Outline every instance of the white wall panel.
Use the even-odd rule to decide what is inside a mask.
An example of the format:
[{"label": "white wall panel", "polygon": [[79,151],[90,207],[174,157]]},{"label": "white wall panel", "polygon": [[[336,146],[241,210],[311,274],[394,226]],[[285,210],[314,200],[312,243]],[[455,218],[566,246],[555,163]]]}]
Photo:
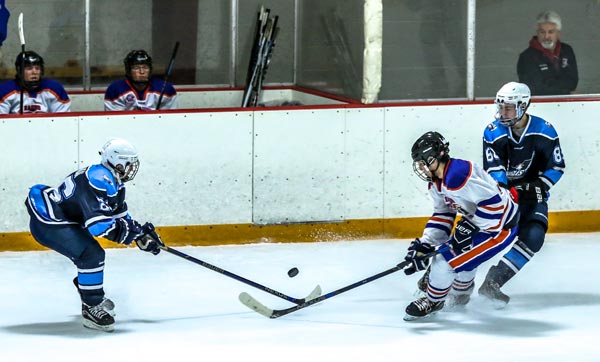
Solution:
[{"label": "white wall panel", "polygon": [[256,112],[255,117],[254,140],[254,202],[253,222],[260,224],[291,222],[339,220],[344,219],[344,187],[345,173],[344,138],[345,124],[343,108],[322,110],[273,111]]},{"label": "white wall panel", "polygon": [[355,109],[351,108],[346,110],[345,154],[346,158],[345,201],[345,219],[382,218],[384,211],[383,207],[384,165],[383,159],[384,145],[383,141],[384,123],[384,108],[371,108]]},{"label": "white wall panel", "polygon": [[391,218],[398,217],[427,216],[431,211],[431,204],[428,197],[427,184],[416,176],[412,169],[411,148],[414,142],[424,133],[430,131],[439,131],[450,143],[450,153],[452,157],[468,159],[482,166],[482,139],[485,126],[493,120],[494,106],[490,105],[458,105],[407,107],[390,107],[386,109],[385,116],[386,131],[385,136],[385,166],[386,170],[385,185],[385,217]]},{"label": "white wall panel", "polygon": [[[469,159],[481,164],[482,132],[494,116],[493,104],[486,105],[410,106],[322,109],[273,110],[234,112],[213,112],[123,115],[116,113],[75,118],[65,115],[55,117],[7,118],[0,120],[0,135],[3,147],[0,157],[3,167],[0,177],[0,231],[27,231],[27,217],[23,202],[30,186],[38,182],[55,186],[69,173],[80,167],[99,162],[98,150],[109,137],[128,138],[140,150],[141,168],[137,178],[128,187],[128,199],[132,215],[141,220],[150,220],[159,225],[199,225],[255,222],[259,224],[294,222],[335,221],[350,219],[428,216],[432,211],[425,184],[413,173],[410,151],[413,142],[424,132],[436,129],[448,138],[452,157]],[[534,103],[529,111],[552,122],[559,133],[567,165],[565,176],[552,191],[550,211],[599,210],[595,182],[599,179],[600,137],[597,115],[600,111],[600,102]]]},{"label": "white wall panel", "polygon": [[556,210],[600,210],[600,199],[598,195],[596,182],[600,179],[600,126],[598,118],[600,111],[600,102],[573,102],[571,103],[532,103],[529,110],[530,113],[541,117],[552,123],[558,133],[563,151],[566,166],[565,173],[559,182],[551,191],[550,208]]},{"label": "white wall panel", "polygon": [[35,184],[43,184],[55,186],[61,182],[66,175],[77,168],[78,134],[78,123],[76,117],[52,117],[36,118],[31,119],[13,118],[0,120],[0,143],[2,147],[0,154],[1,169],[0,174],[0,231],[23,231],[28,230],[29,217],[24,204],[30,187]]},{"label": "white wall panel", "polygon": [[147,219],[159,225],[177,225],[247,223],[251,222],[251,195],[252,153],[251,136],[252,113],[219,112],[215,113],[118,115],[86,117],[81,123],[81,165],[98,162],[97,151],[108,138],[115,137],[126,138],[139,149],[141,166],[136,179],[128,184],[128,203],[132,216],[143,221]]}]

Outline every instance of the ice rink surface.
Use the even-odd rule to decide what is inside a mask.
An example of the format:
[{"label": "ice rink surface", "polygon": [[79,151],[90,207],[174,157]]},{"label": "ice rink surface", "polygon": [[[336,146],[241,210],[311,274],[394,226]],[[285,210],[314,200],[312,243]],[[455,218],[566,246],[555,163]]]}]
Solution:
[{"label": "ice rink surface", "polygon": [[[513,297],[506,309],[498,310],[476,294],[465,308],[442,311],[421,321],[403,322],[405,306],[413,300],[419,275],[407,276],[398,272],[278,319],[271,320],[248,309],[238,301],[239,292],[246,291],[271,308],[288,308],[292,304],[240,282],[165,252],[155,257],[136,248],[106,250],[105,291],[116,304],[117,320],[114,334],[86,329],[81,324],[79,297],[71,281],[77,271],[69,260],[54,252],[0,252],[0,361],[104,361],[387,361],[600,361],[600,233],[581,234],[549,234],[543,249],[503,290]],[[409,240],[374,240],[346,242],[282,244],[262,244],[210,247],[182,247],[177,249],[202,260],[297,298],[302,298],[319,283],[326,293],[395,266],[404,256]],[[480,267],[476,282],[480,284],[494,259]],[[301,271],[297,277],[289,278],[286,271],[295,266]]]}]

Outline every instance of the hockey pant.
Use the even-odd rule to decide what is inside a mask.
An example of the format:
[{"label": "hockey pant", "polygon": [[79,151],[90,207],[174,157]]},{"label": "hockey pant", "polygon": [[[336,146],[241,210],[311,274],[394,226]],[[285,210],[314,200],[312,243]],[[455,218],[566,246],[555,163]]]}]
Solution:
[{"label": "hockey pant", "polygon": [[481,232],[475,235],[472,249],[457,255],[451,248],[443,251],[433,258],[427,291],[427,298],[433,301],[440,301],[445,299],[450,291],[452,290],[454,294],[461,294],[468,293],[473,283],[478,266],[496,255],[513,242],[517,234],[518,228],[514,226],[512,229],[504,230],[497,233],[493,233]]},{"label": "hockey pant", "polygon": [[76,266],[78,270],[78,285],[82,302],[88,305],[93,306],[99,304],[104,299],[103,281],[104,271],[105,251],[93,237],[84,229],[79,225],[54,225],[42,223],[34,217],[30,218],[30,227],[31,233],[35,240],[42,245],[54,250],[70,259]]}]

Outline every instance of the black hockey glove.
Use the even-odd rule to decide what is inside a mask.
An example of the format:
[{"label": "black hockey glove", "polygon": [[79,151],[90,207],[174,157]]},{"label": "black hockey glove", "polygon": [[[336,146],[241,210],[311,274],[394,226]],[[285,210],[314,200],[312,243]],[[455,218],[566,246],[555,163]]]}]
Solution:
[{"label": "black hockey glove", "polygon": [[426,269],[429,265],[431,261],[431,257],[423,258],[423,256],[435,250],[434,246],[430,243],[421,241],[418,237],[408,246],[408,251],[404,259],[411,262],[411,264],[403,270],[406,275],[411,275],[417,271],[421,271]]},{"label": "black hockey glove", "polygon": [[159,254],[161,250],[159,246],[164,246],[164,244],[156,232],[154,227],[152,223],[147,223],[142,226],[142,236],[136,239],[136,243],[139,249],[144,251],[149,252],[155,255]]},{"label": "black hockey glove", "polygon": [[472,249],[473,237],[479,232],[480,228],[473,224],[467,218],[463,217],[458,222],[455,228],[451,241],[452,248],[458,255],[469,250]]},{"label": "black hockey glove", "polygon": [[132,241],[138,238],[142,235],[142,228],[140,224],[136,221],[130,218],[119,218],[115,220],[114,228],[106,235],[108,239],[124,245],[130,245]]},{"label": "black hockey glove", "polygon": [[515,189],[516,189],[519,195],[519,201],[526,203],[539,203],[543,202],[547,195],[548,186],[538,178],[536,180],[515,185]]}]

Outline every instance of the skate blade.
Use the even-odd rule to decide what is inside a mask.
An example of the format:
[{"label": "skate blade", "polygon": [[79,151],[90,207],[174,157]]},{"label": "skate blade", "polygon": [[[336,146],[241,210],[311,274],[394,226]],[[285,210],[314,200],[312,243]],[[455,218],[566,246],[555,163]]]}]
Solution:
[{"label": "skate blade", "polygon": [[433,312],[424,316],[415,316],[407,314],[403,317],[403,320],[408,322],[412,321],[425,319],[429,317],[433,316],[439,312],[439,310],[434,312]]},{"label": "skate blade", "polygon": [[504,309],[507,305],[509,301],[506,301],[488,296],[484,294],[480,294],[481,297],[489,304],[495,309],[498,310]]},{"label": "skate blade", "polygon": [[83,321],[83,326],[90,329],[98,330],[106,332],[113,332],[114,330],[114,324],[104,326],[100,325],[97,324],[89,320],[85,319]]}]

